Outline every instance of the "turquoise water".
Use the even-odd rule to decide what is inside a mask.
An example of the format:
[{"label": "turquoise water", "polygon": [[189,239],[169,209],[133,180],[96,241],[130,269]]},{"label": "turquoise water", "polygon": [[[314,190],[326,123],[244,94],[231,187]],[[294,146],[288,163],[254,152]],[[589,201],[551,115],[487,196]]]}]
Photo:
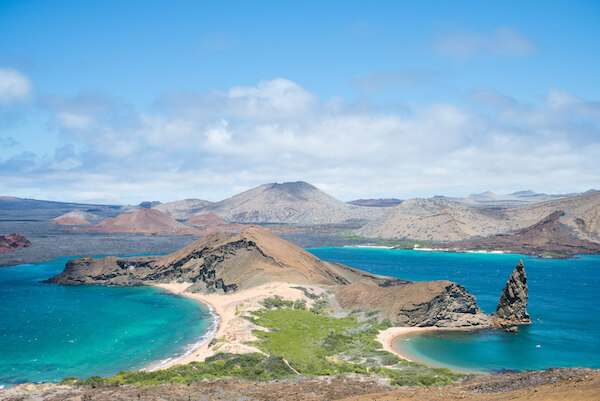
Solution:
[{"label": "turquoise water", "polygon": [[192,300],[172,295],[154,288],[142,287],[129,288],[90,286],[66,286],[43,284],[39,282],[63,271],[67,258],[56,261],[12,267],[0,268],[0,386],[8,386],[26,382],[57,381],[69,376],[88,377],[95,375],[105,376],[114,374],[119,371],[142,368],[153,362],[165,359],[185,352],[187,347],[208,331],[211,320],[207,309]]},{"label": "turquoise water", "polygon": [[338,262],[374,273],[393,276],[416,281],[445,279],[461,283],[476,297],[479,305],[487,313],[494,312],[505,282],[520,259],[524,261],[529,287],[529,310],[533,323],[529,326],[522,326],[518,334],[487,330],[478,332],[428,333],[398,339],[392,346],[415,359],[434,365],[472,371],[495,371],[505,369],[542,369],[561,366],[579,366],[600,368],[600,303],[597,296],[600,291],[600,256],[582,256],[566,260],[555,260],[510,254],[475,254],[351,248],[317,248],[309,251],[325,260]]}]

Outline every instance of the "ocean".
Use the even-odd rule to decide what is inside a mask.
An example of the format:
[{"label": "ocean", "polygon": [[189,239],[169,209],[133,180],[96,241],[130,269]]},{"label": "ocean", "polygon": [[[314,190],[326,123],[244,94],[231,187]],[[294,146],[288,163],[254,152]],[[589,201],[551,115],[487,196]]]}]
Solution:
[{"label": "ocean", "polygon": [[487,372],[507,370],[524,370],[568,366],[578,366],[600,368],[600,304],[597,300],[600,289],[600,256],[581,255],[571,259],[548,259],[512,254],[455,253],[356,248],[317,248],[308,250],[323,260],[338,262],[376,274],[388,275],[415,281],[449,279],[463,285],[475,296],[480,307],[487,313],[494,312],[505,283],[519,260],[523,260],[528,279],[529,295],[528,311],[533,322],[531,326],[521,326],[519,333],[507,333],[501,330],[489,330],[474,332],[431,333],[414,335],[396,340],[392,346],[415,359],[434,366],[447,367],[464,371]]},{"label": "ocean", "polygon": [[[9,386],[26,382],[56,382],[67,376],[89,377],[94,375],[109,376],[121,370],[138,369],[188,351],[190,345],[209,332],[211,317],[208,310],[194,301],[148,287],[122,288],[117,287],[48,285],[40,282],[64,270],[68,257],[54,261],[4,268],[0,268],[0,386]],[[428,333],[399,339],[393,346],[416,359],[432,365],[467,371],[485,372],[509,369],[540,369],[559,366],[582,366],[600,368],[600,304],[596,301],[600,286],[600,256],[581,256],[566,260],[554,260],[511,254],[471,254],[356,248],[317,248],[308,250],[323,260],[338,262],[374,273],[418,281],[445,279],[461,283],[476,297],[481,308],[489,313],[494,311],[506,280],[520,259],[524,261],[529,287],[529,312],[533,321],[532,326],[523,326],[517,334],[488,330],[469,333]]]},{"label": "ocean", "polygon": [[26,382],[55,382],[70,376],[86,378],[95,375],[104,376],[113,375],[121,370],[140,369],[148,365],[189,351],[189,346],[200,339],[209,331],[212,318],[207,308],[190,299],[174,295],[155,288],[143,287],[128,288],[93,286],[65,286],[44,284],[40,282],[62,271],[69,257],[48,262],[0,268],[0,386],[9,386]]}]

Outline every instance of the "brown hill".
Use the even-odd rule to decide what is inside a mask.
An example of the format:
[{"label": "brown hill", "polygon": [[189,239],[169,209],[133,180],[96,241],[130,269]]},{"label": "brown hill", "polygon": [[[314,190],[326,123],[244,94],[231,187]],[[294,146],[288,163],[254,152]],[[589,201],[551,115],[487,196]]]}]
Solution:
[{"label": "brown hill", "polygon": [[564,211],[564,215],[560,218],[560,222],[573,229],[576,236],[594,241],[600,240],[600,190],[588,193],[541,202],[519,208],[504,210],[493,210],[481,208],[475,208],[443,199],[410,199],[395,207],[379,218],[369,223],[357,231],[359,235],[376,238],[405,238],[417,240],[442,241],[458,241],[475,237],[494,235],[531,226],[557,210]]},{"label": "brown hill", "polygon": [[109,257],[97,259],[86,257],[68,262],[64,271],[46,282],[61,284],[139,285],[156,282],[184,282],[194,283],[193,290],[203,292],[221,291],[229,292],[252,287],[269,282],[285,282],[329,286],[345,285],[366,277],[376,278],[376,276],[338,264],[325,262],[295,245],[259,228],[253,227],[245,230],[238,235],[223,233],[216,233],[203,238],[174,253],[164,256],[122,258],[118,257]]},{"label": "brown hill", "polygon": [[227,224],[227,221],[213,213],[209,213],[205,214],[197,215],[187,220],[186,224],[193,226],[202,227],[214,227]]},{"label": "brown hill", "polygon": [[28,247],[32,246],[31,242],[23,236],[19,234],[14,233],[6,236],[0,236],[0,253],[9,253],[14,251],[15,249],[20,248]]},{"label": "brown hill", "polygon": [[552,213],[532,226],[502,234],[462,241],[435,245],[441,249],[474,250],[490,249],[516,253],[540,255],[549,252],[566,256],[570,256],[578,254],[600,254],[600,244],[577,238],[572,229],[560,222],[560,218],[564,216],[564,212],[559,210]]},{"label": "brown hill", "polygon": [[381,208],[354,206],[338,200],[306,182],[289,182],[281,184],[273,183],[265,184],[211,205],[203,209],[202,213],[211,212],[228,221],[246,223],[283,223],[307,225],[318,224],[344,223],[350,221],[369,221],[381,215],[386,210]]},{"label": "brown hill", "polygon": [[363,279],[344,288],[336,294],[336,299],[342,308],[349,310],[361,309],[367,311],[378,310],[380,318],[389,319],[394,325],[403,326],[469,327],[476,326],[485,326],[490,324],[490,317],[484,314],[477,305],[475,297],[466,291],[462,285],[448,281],[437,281],[411,282],[404,280],[374,279]]},{"label": "brown hill", "polygon": [[151,234],[174,233],[183,232],[190,229],[186,226],[160,211],[155,209],[142,209],[132,213],[127,213],[121,214],[114,218],[108,219],[88,228],[89,231],[97,231],[109,233],[132,233]]}]

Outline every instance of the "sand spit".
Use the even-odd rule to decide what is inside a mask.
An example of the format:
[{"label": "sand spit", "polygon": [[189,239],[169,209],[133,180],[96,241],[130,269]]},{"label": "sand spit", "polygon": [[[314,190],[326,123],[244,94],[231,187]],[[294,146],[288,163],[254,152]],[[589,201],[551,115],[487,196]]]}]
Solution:
[{"label": "sand spit", "polygon": [[[260,302],[266,298],[277,296],[287,299],[296,300],[305,300],[309,308],[315,302],[303,293],[296,284],[280,282],[273,282],[226,295],[218,294],[201,294],[184,292],[191,285],[187,283],[155,284],[155,286],[170,292],[193,299],[208,305],[213,308],[214,312],[218,317],[218,326],[213,337],[205,341],[186,355],[159,362],[148,367],[147,370],[164,369],[179,364],[185,364],[196,361],[200,362],[219,352],[239,354],[261,352],[256,348],[245,343],[257,339],[252,333],[253,330],[265,330],[242,317],[252,311],[264,309]],[[317,295],[324,293],[325,289],[313,286],[302,285],[302,287]]]}]

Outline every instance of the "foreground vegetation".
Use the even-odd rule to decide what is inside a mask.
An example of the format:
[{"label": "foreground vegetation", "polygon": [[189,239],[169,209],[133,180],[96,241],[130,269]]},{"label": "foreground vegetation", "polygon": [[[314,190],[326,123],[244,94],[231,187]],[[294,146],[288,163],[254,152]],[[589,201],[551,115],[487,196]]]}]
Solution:
[{"label": "foreground vegetation", "polygon": [[450,383],[464,376],[445,369],[431,368],[421,364],[408,362],[388,352],[381,350],[381,344],[374,340],[379,331],[389,327],[389,322],[379,323],[363,313],[357,312],[343,318],[332,317],[324,299],[318,299],[309,311],[303,303],[288,301],[277,297],[266,299],[263,303],[267,309],[255,312],[247,318],[269,331],[256,330],[254,334],[259,339],[251,344],[264,353],[238,355],[219,353],[201,362],[195,362],[152,372],[141,371],[121,372],[111,378],[92,377],[86,380],[71,377],[64,379],[61,383],[75,385],[117,385],[121,384],[148,385],[167,383],[188,383],[225,377],[233,377],[257,381],[294,378],[304,376],[342,375],[350,373],[389,378],[391,384],[405,386],[441,385]]}]

